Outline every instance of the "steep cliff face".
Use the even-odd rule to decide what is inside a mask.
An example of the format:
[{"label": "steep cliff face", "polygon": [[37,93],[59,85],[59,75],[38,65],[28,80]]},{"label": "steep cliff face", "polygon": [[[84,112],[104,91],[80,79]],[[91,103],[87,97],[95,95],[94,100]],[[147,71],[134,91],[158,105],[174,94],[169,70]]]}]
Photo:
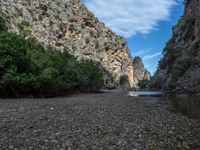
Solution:
[{"label": "steep cliff face", "polygon": [[141,58],[139,57],[135,57],[133,63],[134,72],[134,76],[138,81],[149,80],[150,80],[151,76],[150,72],[146,69],[145,68]]},{"label": "steep cliff face", "polygon": [[173,29],[173,36],[166,46],[164,50],[164,58],[160,61],[159,68],[155,76],[155,82],[154,86],[162,88],[165,90],[180,92],[196,93],[200,93],[200,0],[185,0],[185,9],[183,17],[179,20],[177,25]]},{"label": "steep cliff face", "polygon": [[122,37],[118,36],[114,33],[102,23],[90,12],[86,8],[79,0],[18,0],[0,0],[0,9],[1,15],[6,21],[10,31],[26,35],[27,38],[35,38],[38,42],[43,43],[44,47],[50,45],[62,51],[67,49],[70,53],[74,55],[80,60],[92,60],[100,65],[103,71],[104,71],[105,85],[110,88],[113,88],[119,85],[120,76],[127,75],[130,85],[134,85],[134,82],[138,80],[134,78],[133,62],[126,41]]}]

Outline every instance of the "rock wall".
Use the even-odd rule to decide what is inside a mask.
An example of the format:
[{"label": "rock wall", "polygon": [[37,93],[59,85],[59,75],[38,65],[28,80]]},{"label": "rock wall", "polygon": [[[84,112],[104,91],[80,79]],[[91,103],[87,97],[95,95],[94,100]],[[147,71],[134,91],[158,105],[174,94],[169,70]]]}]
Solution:
[{"label": "rock wall", "polygon": [[143,63],[141,58],[139,57],[135,57],[133,61],[134,74],[134,78],[137,79],[136,83],[137,81],[150,80],[151,76],[150,72],[146,69],[145,68],[144,64]]},{"label": "rock wall", "polygon": [[16,0],[0,0],[0,9],[1,15],[6,21],[9,27],[10,31],[15,32],[19,34],[25,34],[27,38],[32,37],[36,38],[38,42],[42,43],[46,46],[50,45],[62,51],[66,49],[72,54],[76,56],[80,60],[84,59],[91,60],[97,63],[101,64],[102,71],[104,69],[105,84],[107,87],[112,88],[118,86],[119,82],[120,76],[124,75],[128,75],[130,85],[134,83],[133,62],[127,44],[123,37],[118,36],[114,33],[102,23],[90,12],[86,8],[79,0]]},{"label": "rock wall", "polygon": [[164,50],[164,58],[160,61],[159,68],[154,78],[154,86],[170,91],[179,92],[196,93],[200,93],[200,0],[185,0],[185,9],[183,17],[179,20],[177,24],[173,29],[173,35],[171,39],[166,46]]}]

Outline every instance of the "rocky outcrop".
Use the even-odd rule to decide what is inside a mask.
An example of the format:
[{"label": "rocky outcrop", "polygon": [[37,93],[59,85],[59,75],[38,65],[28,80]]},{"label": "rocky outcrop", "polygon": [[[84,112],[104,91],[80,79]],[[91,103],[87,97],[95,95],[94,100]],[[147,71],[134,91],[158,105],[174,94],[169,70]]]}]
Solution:
[{"label": "rocky outcrop", "polygon": [[139,57],[135,57],[133,61],[134,74],[134,78],[138,80],[136,81],[150,80],[151,76],[150,72],[146,69],[145,68],[141,58]]},{"label": "rocky outcrop", "polygon": [[200,93],[200,0],[185,0],[185,9],[183,17],[179,20],[177,25],[173,29],[173,35],[171,39],[166,46],[164,50],[164,58],[160,61],[159,68],[154,78],[154,87],[160,85],[160,88],[170,91],[179,92],[196,93]]},{"label": "rocky outcrop", "polygon": [[43,44],[45,48],[50,45],[61,51],[67,51],[77,57],[78,60],[91,60],[97,63],[100,67],[104,74],[105,87],[110,88],[114,88],[120,86],[120,78],[126,76],[128,79],[126,84],[125,82],[126,87],[133,87],[142,79],[149,79],[149,72],[145,70],[141,60],[134,63],[130,53],[130,51],[124,38],[116,35],[113,31],[108,28],[96,18],[92,13],[88,11],[84,4],[81,3],[80,0],[31,0],[0,0],[0,14],[5,20],[10,31],[19,34],[24,34],[28,38],[35,38],[38,42]]},{"label": "rocky outcrop", "polygon": [[80,60],[91,60],[99,64],[104,72],[105,83],[106,87],[111,88],[117,87],[119,83],[120,76],[127,75],[128,77],[129,85],[133,85],[137,79],[134,79],[133,65],[133,61],[129,50],[126,42],[123,37],[118,36],[97,19],[92,13],[88,11],[84,5],[78,0],[17,0],[0,0],[0,9],[1,15],[6,21],[10,31],[26,35],[27,38],[35,38],[38,42],[43,43],[44,47],[50,45],[61,51],[68,50],[72,54],[76,56]]}]

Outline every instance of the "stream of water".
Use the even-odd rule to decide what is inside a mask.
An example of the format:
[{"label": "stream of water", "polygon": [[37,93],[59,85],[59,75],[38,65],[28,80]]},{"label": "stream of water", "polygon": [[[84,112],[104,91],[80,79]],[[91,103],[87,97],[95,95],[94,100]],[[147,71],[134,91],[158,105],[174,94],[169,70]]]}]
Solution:
[{"label": "stream of water", "polygon": [[170,111],[172,111],[176,113],[182,113],[182,114],[192,118],[200,119],[200,96],[194,95],[190,96],[186,95],[166,95],[161,92],[149,91],[136,91],[132,92],[132,91],[127,94],[130,96],[138,97],[142,96],[157,97],[159,97],[159,101],[167,105]]}]

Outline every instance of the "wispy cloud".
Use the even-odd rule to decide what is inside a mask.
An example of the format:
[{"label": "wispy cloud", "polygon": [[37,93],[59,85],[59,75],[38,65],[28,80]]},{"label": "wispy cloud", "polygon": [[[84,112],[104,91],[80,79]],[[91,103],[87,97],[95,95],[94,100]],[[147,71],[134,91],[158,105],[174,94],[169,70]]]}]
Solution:
[{"label": "wispy cloud", "polygon": [[146,54],[150,52],[151,50],[152,52],[152,48],[148,48],[150,49],[140,50],[133,54],[136,56],[141,56]]},{"label": "wispy cloud", "polygon": [[152,59],[156,57],[161,55],[162,53],[161,52],[157,52],[157,53],[149,55],[144,56],[143,59],[145,61],[150,60],[148,59]]},{"label": "wispy cloud", "polygon": [[170,11],[173,5],[175,5],[177,0],[86,0],[85,2],[90,11],[91,11],[102,21],[109,27],[118,34],[126,37],[127,38],[131,37],[137,33],[146,34],[156,29],[157,26],[159,21],[169,20],[170,16]]}]

